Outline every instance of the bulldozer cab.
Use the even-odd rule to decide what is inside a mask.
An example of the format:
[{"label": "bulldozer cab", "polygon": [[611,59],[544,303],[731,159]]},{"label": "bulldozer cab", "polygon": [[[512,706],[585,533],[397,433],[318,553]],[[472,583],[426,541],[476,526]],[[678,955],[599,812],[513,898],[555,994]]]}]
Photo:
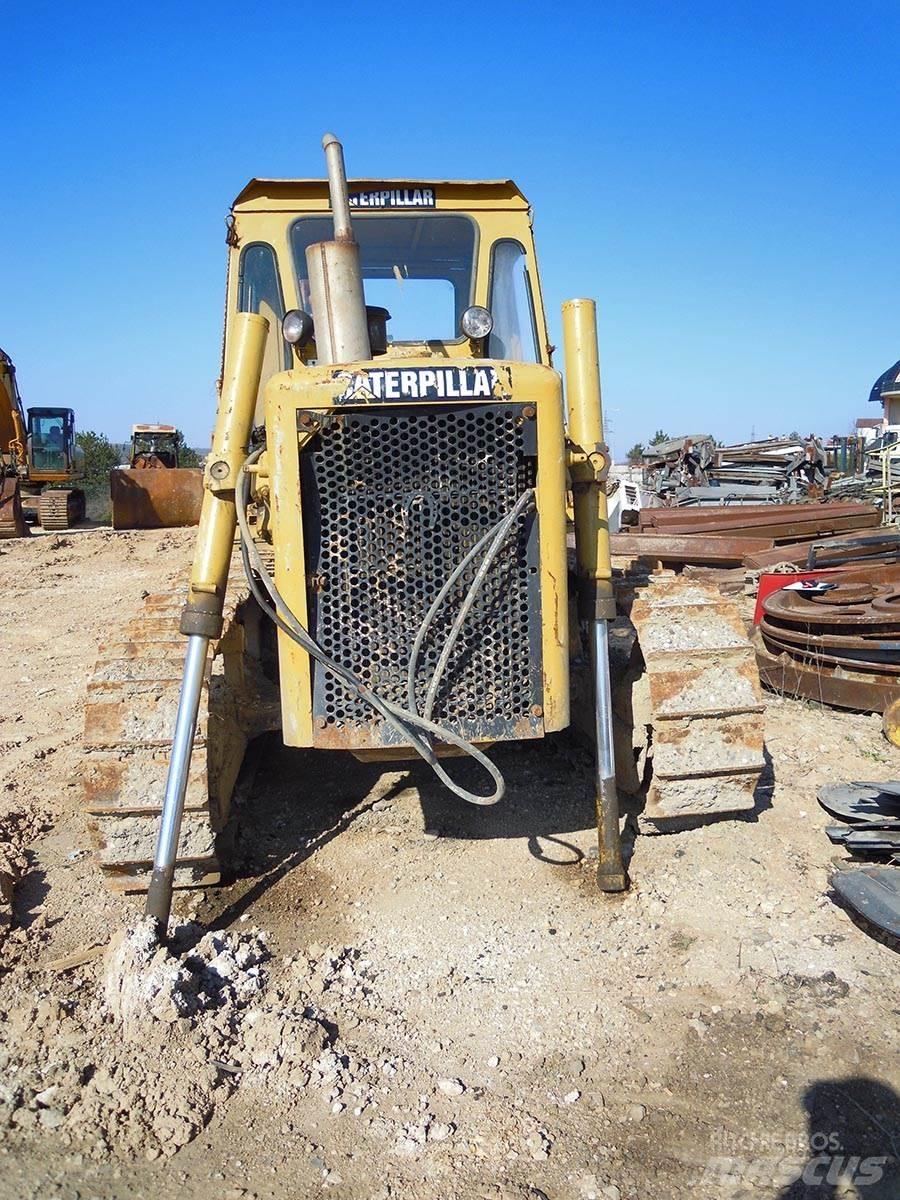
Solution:
[{"label": "bulldozer cab", "polygon": [[[354,233],[358,242],[373,347],[382,359],[485,359],[551,365],[528,201],[512,181],[349,181]],[[291,309],[310,314],[310,285],[306,257],[307,247],[331,237],[332,221],[326,180],[251,180],[233,203],[229,229],[228,326],[237,312],[257,313],[270,321],[256,416],[261,424],[263,388],[270,376],[296,365],[290,347],[282,338],[282,320]],[[463,327],[463,316],[471,309],[487,309],[493,322],[488,334],[472,338]],[[303,364],[315,365],[317,357],[314,336],[293,351]]]},{"label": "bulldozer cab", "polygon": [[134,468],[164,467],[170,469],[177,469],[179,465],[178,436],[174,426],[151,425],[135,425],[132,430],[130,465]]},{"label": "bulldozer cab", "polygon": [[79,473],[79,457],[75,443],[74,410],[67,408],[30,408],[28,412],[28,448],[29,478],[34,482],[61,482],[75,478]]}]

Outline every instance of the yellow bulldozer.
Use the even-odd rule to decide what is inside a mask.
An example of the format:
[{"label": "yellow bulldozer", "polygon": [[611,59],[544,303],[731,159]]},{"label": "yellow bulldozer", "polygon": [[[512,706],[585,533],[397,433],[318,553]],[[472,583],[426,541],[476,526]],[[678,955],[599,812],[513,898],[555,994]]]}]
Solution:
[{"label": "yellow bulldozer", "polygon": [[114,468],[110,473],[110,491],[113,528],[117,530],[163,528],[196,525],[199,519],[203,490],[203,477],[200,468],[180,466],[179,432],[173,425],[143,423],[132,426],[129,466]]},{"label": "yellow bulldozer", "polygon": [[[595,738],[599,888],[617,892],[628,885],[620,845],[608,631],[616,615],[607,526],[608,449],[604,444],[594,302],[578,299],[564,304],[566,391],[552,366],[528,202],[512,181],[346,180],[342,147],[330,134],[324,140],[328,180],[252,180],[236,199],[231,212],[224,361],[194,562],[188,590],[156,594],[105,645],[89,688],[86,718],[85,802],[98,858],[111,886],[147,892],[147,911],[165,931],[173,888],[215,882],[220,870],[216,842],[249,737],[279,727],[286,745],[348,751],[362,759],[422,758],[461,801],[481,805],[501,801],[505,781],[487,751],[496,742],[539,738],[570,725],[571,662],[588,667],[588,724]],[[700,625],[724,603],[700,583],[686,593],[677,583],[644,595],[642,621],[654,645],[650,701],[666,708],[668,760],[652,800],[661,815],[689,812],[694,795],[703,814],[749,808],[762,761],[758,684],[755,699],[736,640],[686,650]],[[453,765],[458,755],[469,755],[484,771],[481,790],[462,785]],[[715,713],[707,695],[691,696],[701,668],[719,671]],[[574,499],[574,572],[567,560],[566,489]],[[662,626],[681,630],[673,659],[658,637]],[[745,687],[732,709],[725,686],[729,668]],[[724,707],[732,723],[725,742],[715,734]]]},{"label": "yellow bulldozer", "polygon": [[69,408],[47,407],[28,408],[26,415],[18,388],[15,367],[9,356],[0,348],[0,539],[27,536],[29,524],[37,524],[46,529],[63,530],[83,520],[85,515],[85,493],[72,485],[83,476],[83,455],[75,440],[74,412]]}]

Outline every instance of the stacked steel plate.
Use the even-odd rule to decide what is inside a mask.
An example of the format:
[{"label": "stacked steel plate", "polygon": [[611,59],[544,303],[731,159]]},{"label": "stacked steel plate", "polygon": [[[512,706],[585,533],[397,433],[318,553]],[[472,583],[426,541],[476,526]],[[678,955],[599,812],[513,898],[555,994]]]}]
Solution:
[{"label": "stacked steel plate", "polygon": [[846,578],[829,590],[817,593],[783,589],[772,594],[764,601],[763,614],[756,637],[757,659],[762,681],[774,691],[804,697],[848,709],[882,712],[900,696],[900,582],[895,578],[889,580]]}]

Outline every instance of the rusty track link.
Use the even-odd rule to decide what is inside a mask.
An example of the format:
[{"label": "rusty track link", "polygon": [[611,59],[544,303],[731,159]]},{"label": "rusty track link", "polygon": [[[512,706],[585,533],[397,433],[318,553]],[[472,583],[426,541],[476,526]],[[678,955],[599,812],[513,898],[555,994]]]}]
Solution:
[{"label": "rusty track link", "polygon": [[[185,642],[178,630],[184,590],[148,595],[139,614],[126,622],[102,648],[87,693],[84,730],[83,804],[95,854],[108,884],[116,891],[143,891],[149,881],[182,675]],[[227,821],[232,791],[252,728],[241,706],[253,707],[258,697],[253,687],[242,697],[244,637],[239,611],[248,598],[246,589],[230,587],[224,634],[211,653],[194,747],[176,870],[176,887],[206,886],[221,879],[215,840]],[[224,670],[213,670],[218,655],[223,657]],[[229,649],[236,654],[228,665]]]},{"label": "rusty track link", "polygon": [[42,528],[50,530],[63,530],[71,527],[85,518],[85,497],[83,491],[77,489],[48,489],[42,492],[38,501],[38,519]]},{"label": "rusty track link", "polygon": [[673,828],[687,819],[753,809],[755,788],[765,764],[763,726],[764,705],[753,650],[736,602],[721,595],[714,585],[668,575],[654,576],[637,594],[630,613],[646,668],[643,678],[645,719],[652,728],[652,776],[642,821],[652,829]]}]

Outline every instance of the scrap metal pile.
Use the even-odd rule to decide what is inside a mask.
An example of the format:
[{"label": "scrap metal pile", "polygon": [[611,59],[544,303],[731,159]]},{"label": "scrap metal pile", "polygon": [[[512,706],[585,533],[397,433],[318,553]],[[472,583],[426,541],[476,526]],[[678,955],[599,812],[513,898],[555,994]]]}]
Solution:
[{"label": "scrap metal pile", "polygon": [[[804,492],[792,471],[803,457],[807,442],[796,437],[770,438],[727,446],[718,446],[710,434],[696,434],[672,439],[647,448],[643,455],[645,485],[663,502],[680,506],[790,502],[804,498]],[[691,459],[686,463],[685,446],[690,448]],[[816,443],[818,457],[822,455],[821,447]]]},{"label": "scrap metal pile", "polygon": [[[763,569],[782,564],[806,565],[813,544],[819,557],[839,561],[853,556],[853,550],[872,556],[880,550],[889,554],[898,550],[898,533],[876,533],[882,519],[880,509],[875,505],[851,501],[847,503],[822,503],[724,506],[689,509],[660,507],[641,509],[637,531],[610,536],[612,554],[634,558],[648,558],[668,565],[693,564]],[[878,545],[844,551],[849,535],[865,532],[878,541]]]},{"label": "scrap metal pile", "polygon": [[850,857],[838,863],[830,884],[841,903],[870,929],[885,935],[895,943],[900,937],[900,781],[856,781],[827,784],[818,790],[819,804],[839,823],[826,828],[826,834],[832,843],[845,849]]},{"label": "scrap metal pile", "polygon": [[797,462],[804,451],[804,441],[796,438],[769,438],[767,439],[717,448],[714,463],[709,472],[710,481],[722,489],[733,490],[734,485],[744,485],[745,489],[762,487],[776,494],[785,489],[788,483],[788,473],[792,465]]},{"label": "scrap metal pile", "polygon": [[[900,702],[900,528],[881,526],[881,509],[865,502],[791,504],[688,509],[667,507],[641,510],[636,530],[610,536],[611,551],[621,562],[654,567],[683,567],[689,577],[714,583],[730,594],[759,588],[760,598],[755,646],[761,681],[771,690],[845,708],[884,713],[894,701]],[[813,580],[818,587],[802,587]]]},{"label": "scrap metal pile", "polygon": [[894,700],[900,699],[900,565],[822,576],[826,583],[818,588],[778,589],[764,600],[756,639],[757,663],[762,681],[773,690],[849,709],[884,712]]}]

